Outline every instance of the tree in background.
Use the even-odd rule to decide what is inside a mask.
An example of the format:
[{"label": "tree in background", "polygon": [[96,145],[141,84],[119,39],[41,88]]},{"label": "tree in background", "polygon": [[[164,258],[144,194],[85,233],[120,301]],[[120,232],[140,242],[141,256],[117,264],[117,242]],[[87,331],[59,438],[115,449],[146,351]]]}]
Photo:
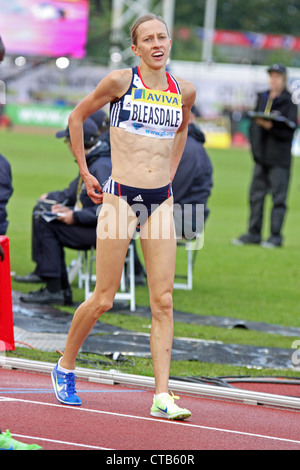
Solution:
[{"label": "tree in background", "polygon": [[[235,31],[290,35],[299,36],[299,0],[253,0],[249,2],[238,0],[218,0],[216,23],[216,29],[222,29]],[[205,0],[191,0],[184,2],[177,0],[175,8],[174,33],[172,53],[172,60],[180,60],[201,61],[202,41],[197,32],[197,28],[203,27],[205,10]],[[94,62],[107,65],[109,56],[109,41],[111,22],[112,0],[90,0],[90,20],[87,50],[87,57]],[[274,51],[256,51],[255,59],[251,58],[252,63],[264,64],[279,61],[288,65],[300,66],[300,54],[281,50]],[[225,48],[221,46],[214,46],[214,54],[216,62],[227,62],[232,60],[232,48]],[[244,48],[234,61],[239,61],[242,55],[247,56],[249,50]]]}]

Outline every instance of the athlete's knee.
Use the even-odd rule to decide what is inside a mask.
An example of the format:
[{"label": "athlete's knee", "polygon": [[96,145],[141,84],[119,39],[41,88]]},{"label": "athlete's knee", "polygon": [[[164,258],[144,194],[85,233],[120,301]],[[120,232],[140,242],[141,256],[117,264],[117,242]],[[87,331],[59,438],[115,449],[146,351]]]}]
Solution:
[{"label": "athlete's knee", "polygon": [[105,294],[99,295],[98,296],[96,292],[94,292],[91,298],[91,301],[93,305],[93,309],[95,313],[95,318],[99,318],[102,314],[110,310],[113,306],[113,300],[109,295]]},{"label": "athlete's knee", "polygon": [[173,315],[173,300],[172,293],[170,292],[166,292],[158,296],[153,297],[151,301],[152,312],[154,316],[162,317],[160,316],[162,315],[167,316],[171,318]]}]

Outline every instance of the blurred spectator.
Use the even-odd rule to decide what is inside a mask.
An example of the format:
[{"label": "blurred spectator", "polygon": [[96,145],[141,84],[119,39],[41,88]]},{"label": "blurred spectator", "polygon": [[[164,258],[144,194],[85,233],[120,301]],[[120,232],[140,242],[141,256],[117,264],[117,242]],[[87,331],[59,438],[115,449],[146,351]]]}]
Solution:
[{"label": "blurred spectator", "polygon": [[6,207],[9,200],[13,192],[12,182],[11,169],[10,165],[6,158],[0,154],[0,235],[5,235],[8,227],[7,212]]},{"label": "blurred spectator", "polygon": [[[194,122],[197,112],[195,106],[192,107],[188,131],[188,135],[185,148],[172,184],[174,200],[174,204],[178,204],[181,208],[179,218],[175,205],[174,210],[175,225],[177,234],[185,234],[185,228],[189,227],[189,232],[202,231],[203,229],[203,222],[205,222],[210,212],[207,206],[207,201],[210,196],[213,184],[213,169],[211,161],[203,145],[205,141],[205,137],[198,125]],[[196,226],[196,215],[199,219],[200,213],[196,214],[196,206],[198,204],[204,205],[204,219],[200,228]],[[192,208],[192,213],[187,215],[193,219],[184,225],[184,218],[187,214],[187,210],[183,210],[186,203]]]},{"label": "blurred spectator", "polygon": [[[12,182],[11,169],[9,162],[5,158],[5,157],[0,154],[0,235],[5,235],[8,227],[7,214],[6,207],[7,203],[13,192]],[[4,45],[0,35],[0,63],[4,59],[5,51]]]},{"label": "blurred spectator", "polygon": [[[250,214],[248,231],[238,239],[233,239],[232,243],[237,245],[252,244],[258,244],[270,248],[282,246],[283,240],[282,230],[287,208],[286,202],[290,178],[291,164],[291,148],[294,131],[297,125],[297,107],[293,102],[290,94],[286,87],[286,68],[279,64],[275,64],[268,69],[270,88],[266,91],[258,94],[256,107],[253,116],[249,131],[251,148],[255,164],[250,190]],[[271,216],[270,236],[266,242],[261,242],[261,236],[265,197],[269,192],[272,196],[273,204]]]},{"label": "blurred spectator", "polygon": [[[35,207],[33,215],[32,248],[32,257],[36,264],[35,272],[22,276],[16,276],[15,280],[19,282],[46,282],[46,287],[22,296],[21,301],[35,303],[72,304],[72,292],[69,284],[67,271],[65,262],[64,247],[80,250],[89,249],[96,244],[97,206],[91,200],[87,194],[84,183],[80,175],[76,179],[70,183],[69,187],[61,191],[50,192],[41,196],[39,204]],[[110,145],[108,141],[102,138],[94,121],[89,118],[84,122],[83,129],[86,158],[90,173],[97,178],[101,185],[107,180],[111,173]],[[65,138],[72,154],[73,152],[68,128],[55,134],[59,138]]]},{"label": "blurred spectator", "polygon": [[99,110],[92,114],[90,117],[96,124],[100,133],[102,134],[108,131],[109,133],[110,123],[110,119],[108,115],[101,109],[99,109]]}]

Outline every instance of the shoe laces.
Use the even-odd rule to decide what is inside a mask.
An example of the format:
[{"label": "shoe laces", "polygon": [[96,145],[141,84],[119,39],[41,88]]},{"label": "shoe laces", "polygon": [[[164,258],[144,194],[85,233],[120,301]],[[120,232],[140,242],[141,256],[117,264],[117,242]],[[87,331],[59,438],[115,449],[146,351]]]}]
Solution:
[{"label": "shoe laces", "polygon": [[75,377],[74,373],[68,373],[67,375],[66,373],[66,378],[67,390],[68,392],[74,394],[76,393],[75,388]]},{"label": "shoe laces", "polygon": [[178,396],[174,395],[172,391],[169,393],[172,394],[168,396],[170,396],[170,399],[171,397],[174,402],[174,400],[178,400],[181,398]]},{"label": "shoe laces", "polygon": [[171,394],[167,393],[165,394],[164,398],[171,401],[173,404],[174,402],[174,400],[178,400],[181,398],[178,396],[174,395],[172,391],[169,393]]}]

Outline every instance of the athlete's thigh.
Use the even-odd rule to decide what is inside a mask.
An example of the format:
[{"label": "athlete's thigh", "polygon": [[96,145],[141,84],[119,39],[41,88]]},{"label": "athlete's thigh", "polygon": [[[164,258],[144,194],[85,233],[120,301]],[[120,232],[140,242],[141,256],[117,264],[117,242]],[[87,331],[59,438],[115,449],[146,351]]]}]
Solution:
[{"label": "athlete's thigh", "polygon": [[158,294],[173,290],[174,277],[175,273],[176,253],[176,239],[172,208],[172,198],[169,198],[154,211],[149,219],[141,228],[141,244],[144,256],[147,274],[148,283],[150,294],[154,293]]},{"label": "athlete's thigh", "polygon": [[120,282],[125,259],[129,244],[130,243],[136,222],[136,217],[128,210],[128,206],[126,202],[118,197],[110,194],[105,194],[103,205],[98,218],[97,235],[96,268],[97,279],[96,284],[95,291],[106,292],[114,292],[118,289]]}]

